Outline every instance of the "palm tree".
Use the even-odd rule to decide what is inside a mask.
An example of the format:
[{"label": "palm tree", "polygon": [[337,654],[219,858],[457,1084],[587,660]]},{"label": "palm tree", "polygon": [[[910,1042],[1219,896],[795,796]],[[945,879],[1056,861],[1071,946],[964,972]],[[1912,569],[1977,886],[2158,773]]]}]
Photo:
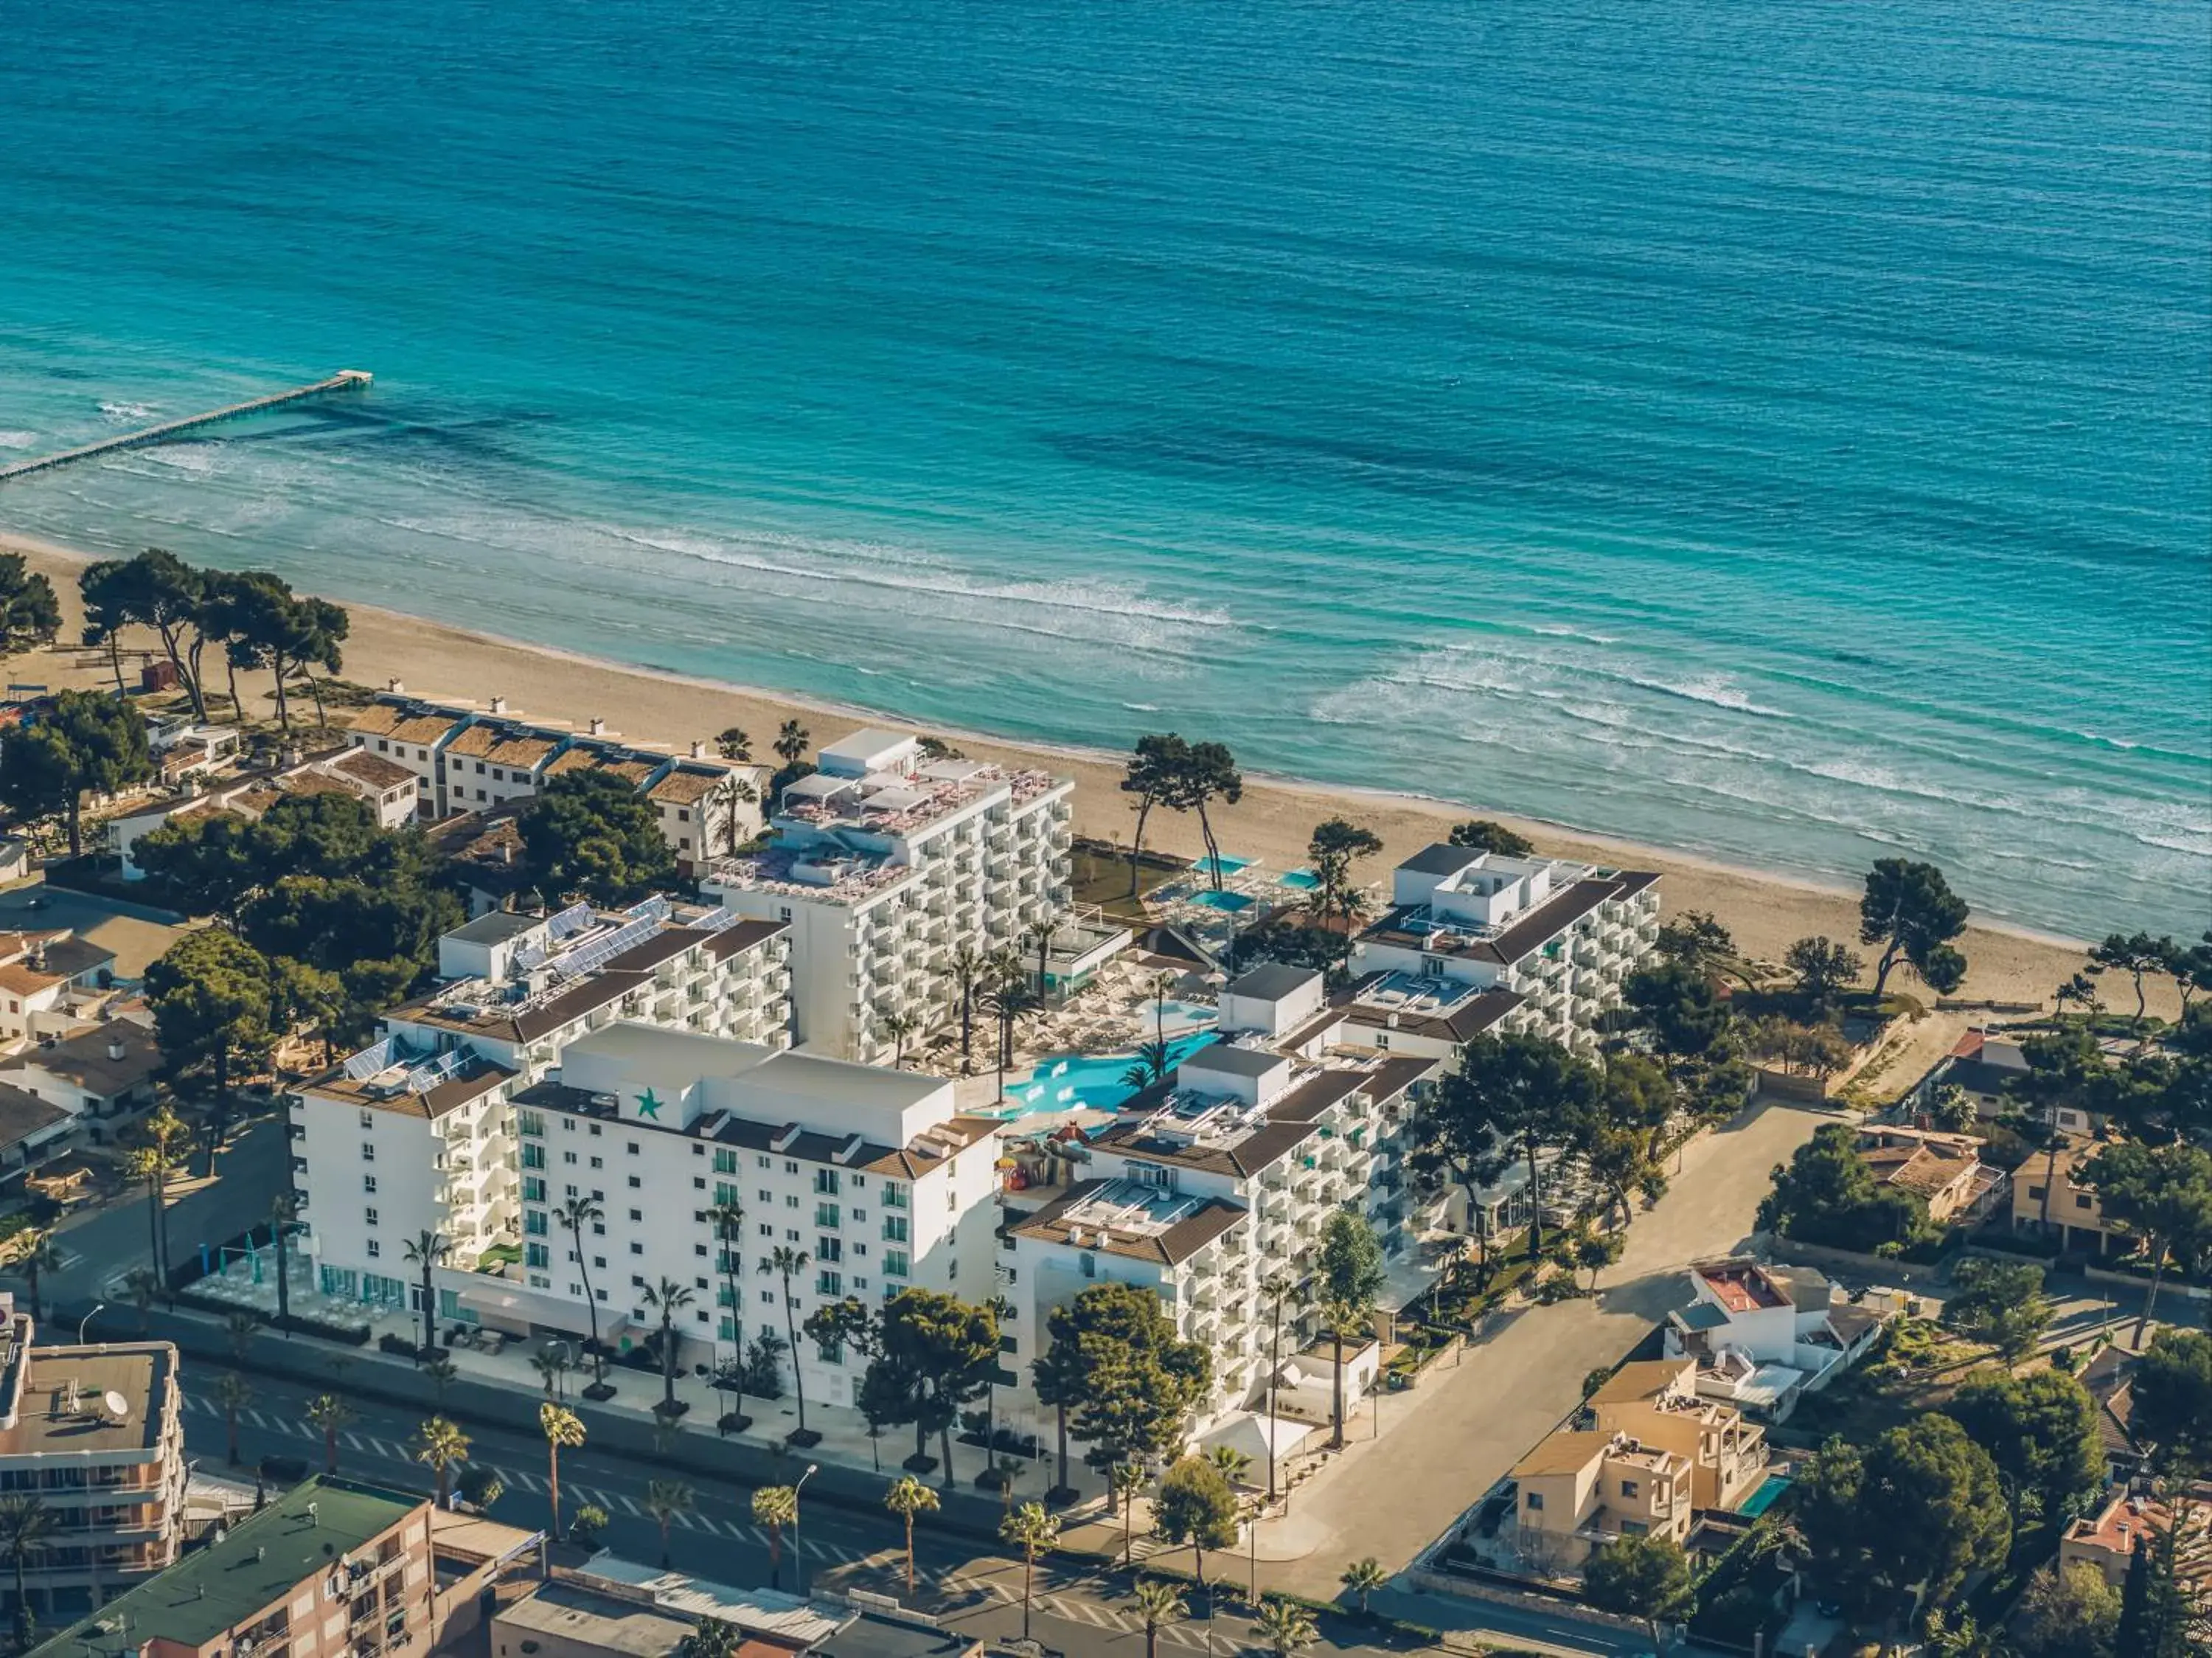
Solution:
[{"label": "palm tree", "polygon": [[532,1355],[531,1362],[540,1375],[546,1397],[550,1399],[559,1398],[561,1380],[570,1367],[565,1349],[560,1344],[550,1343]]},{"label": "palm tree", "polygon": [[886,1508],[901,1517],[905,1526],[907,1576],[909,1596],[915,1593],[915,1572],[914,1546],[914,1522],[916,1513],[937,1511],[941,1507],[937,1492],[908,1473],[894,1481],[887,1491],[884,1500]]},{"label": "palm tree", "polygon": [[1115,1464],[1109,1471],[1110,1490],[1114,1503],[1121,1509],[1125,1521],[1124,1567],[1133,1564],[1133,1500],[1151,1481],[1151,1475],[1141,1465],[1131,1462]]},{"label": "palm tree", "polygon": [[731,1323],[731,1337],[733,1350],[741,1353],[741,1326],[737,1275],[741,1265],[741,1253],[745,1211],[732,1184],[728,1189],[732,1196],[708,1209],[707,1218],[714,1229],[720,1249],[719,1265],[724,1279],[724,1293]]},{"label": "palm tree", "polygon": [[661,1565],[665,1569],[671,1565],[669,1537],[671,1525],[682,1515],[693,1511],[696,1503],[694,1490],[688,1483],[676,1479],[654,1479],[649,1483],[643,1506],[647,1515],[654,1521],[659,1530],[661,1547]]},{"label": "palm tree", "polygon": [[1340,1581],[1346,1591],[1357,1594],[1361,1612],[1368,1612],[1370,1597],[1374,1590],[1386,1587],[1391,1575],[1381,1565],[1376,1557],[1369,1556],[1353,1563],[1342,1572]]},{"label": "palm tree", "polygon": [[562,1448],[579,1448],[585,1442],[586,1429],[580,1417],[573,1411],[556,1403],[547,1402],[540,1404],[538,1413],[541,1429],[547,1442],[549,1463],[548,1485],[553,1539],[556,1542],[562,1539],[559,1475],[559,1457]]},{"label": "palm tree", "polygon": [[1207,1454],[1207,1459],[1231,1483],[1239,1483],[1243,1480],[1252,1463],[1252,1457],[1224,1443],[1217,1445]]},{"label": "palm tree", "polygon": [[1057,1543],[1061,1523],[1036,1502],[1028,1502],[1002,1520],[999,1531],[1002,1541],[1022,1549],[1024,1559],[1024,1641],[1030,1639],[1030,1612],[1035,1561],[1039,1551]]},{"label": "palm tree", "polygon": [[442,1234],[426,1228],[404,1246],[405,1260],[420,1268],[421,1308],[423,1320],[422,1356],[434,1356],[436,1350],[435,1328],[436,1304],[433,1284],[433,1271],[450,1253],[451,1245]]},{"label": "palm tree", "polygon": [[973,942],[963,941],[955,947],[949,959],[950,970],[957,990],[962,1027],[961,1042],[963,1074],[972,1074],[972,1031],[979,984],[983,981],[987,960]]},{"label": "palm tree", "polygon": [[0,1496],[0,1550],[6,1552],[13,1570],[15,1601],[14,1618],[16,1650],[24,1653],[31,1649],[36,1625],[25,1579],[28,1561],[55,1527],[54,1515],[35,1494],[20,1492]]},{"label": "palm tree", "polygon": [[1136,1583],[1129,1598],[1141,1622],[1145,1631],[1146,1658],[1157,1658],[1157,1641],[1160,1628],[1185,1619],[1189,1611],[1182,1589],[1172,1582],[1158,1579],[1142,1579]]},{"label": "palm tree", "polygon": [[775,1272],[780,1277],[799,1421],[798,1434],[806,1434],[803,1368],[798,1349],[793,1298],[791,1293],[792,1278],[808,1266],[811,1258],[804,1249],[779,1244],[760,1270]]},{"label": "palm tree", "polygon": [[1274,1658],[1291,1658],[1295,1653],[1318,1640],[1318,1627],[1312,1615],[1302,1606],[1283,1597],[1272,1595],[1265,1599],[1254,1618],[1255,1630],[1273,1652]]},{"label": "palm tree", "polygon": [[693,1289],[664,1275],[657,1286],[647,1286],[643,1292],[646,1304],[659,1310],[664,1397],[660,1409],[664,1416],[672,1417],[675,1413],[674,1382],[676,1371],[677,1344],[673,1321],[678,1312],[693,1304]]},{"label": "palm tree", "polygon": [[1267,1502],[1273,1503],[1277,1491],[1277,1465],[1273,1425],[1276,1381],[1280,1370],[1279,1348],[1284,1302],[1302,1293],[1306,1282],[1275,1272],[1261,1283],[1261,1292],[1270,1304],[1271,1330],[1268,1377],[1265,1401],[1266,1412],[1269,1418]]},{"label": "palm tree", "polygon": [[215,1398],[223,1409],[226,1420],[228,1462],[234,1466],[239,1463],[238,1420],[240,1411],[251,1404],[255,1395],[252,1387],[236,1372],[227,1372],[218,1378],[214,1389]]},{"label": "palm tree", "polygon": [[772,748],[787,766],[797,765],[805,752],[811,740],[811,734],[800,722],[794,718],[783,721]]},{"label": "palm tree", "polygon": [[1169,1071],[1171,1050],[1164,1042],[1154,1040],[1140,1043],[1136,1050],[1136,1062],[1127,1068],[1121,1079],[1125,1085],[1140,1090],[1164,1080]]},{"label": "palm tree", "polygon": [[587,1223],[596,1227],[604,1221],[604,1211],[598,1204],[585,1196],[570,1197],[556,1208],[554,1218],[570,1232],[574,1246],[574,1253],[586,1305],[593,1377],[592,1387],[597,1397],[606,1397],[597,1391],[604,1387],[604,1357],[599,1347],[595,1297],[588,1275],[582,1230]]},{"label": "palm tree", "polygon": [[769,1529],[771,1555],[771,1588],[780,1589],[781,1540],[785,1527],[797,1525],[798,1503],[797,1492],[792,1486],[781,1485],[756,1489],[751,1498],[751,1513],[754,1522]]},{"label": "palm tree", "polygon": [[448,1419],[434,1416],[421,1423],[416,1439],[414,1460],[433,1470],[436,1482],[436,1503],[441,1510],[447,1507],[453,1471],[469,1460],[470,1438]]},{"label": "palm tree", "polygon": [[32,1316],[34,1323],[43,1319],[40,1283],[43,1273],[60,1270],[64,1258],[50,1229],[40,1229],[32,1234],[27,1247],[18,1254],[16,1265],[26,1278],[30,1294]]},{"label": "palm tree", "polygon": [[289,1240],[297,1220],[298,1201],[295,1192],[281,1192],[272,1198],[269,1216],[275,1256],[278,1326],[286,1338],[289,1338]]},{"label": "palm tree", "polygon": [[727,1621],[712,1617],[703,1617],[690,1632],[679,1640],[672,1658],[738,1658],[746,1637],[744,1631]]},{"label": "palm tree", "polygon": [[423,1375],[431,1381],[436,1403],[441,1410],[450,1387],[459,1378],[459,1369],[450,1356],[441,1354],[422,1367]]},{"label": "palm tree", "polygon": [[337,1441],[340,1431],[355,1419],[356,1413],[347,1401],[335,1394],[323,1393],[310,1402],[304,1415],[307,1423],[323,1434],[325,1449],[326,1472],[335,1475],[337,1469]]},{"label": "palm tree", "polygon": [[1058,930],[1056,920],[1046,918],[1031,922],[1024,930],[1024,936],[1036,949],[1037,963],[1035,991],[1039,1005],[1046,1004],[1048,989],[1048,964],[1050,947]]},{"label": "palm tree", "polygon": [[904,1042],[918,1030],[920,1021],[913,1015],[903,1012],[895,1011],[882,1015],[876,1021],[879,1028],[894,1040],[894,1069],[902,1065]]},{"label": "palm tree", "polygon": [[750,761],[750,741],[748,734],[740,727],[732,726],[724,729],[716,739],[717,750],[722,758],[738,762]]}]

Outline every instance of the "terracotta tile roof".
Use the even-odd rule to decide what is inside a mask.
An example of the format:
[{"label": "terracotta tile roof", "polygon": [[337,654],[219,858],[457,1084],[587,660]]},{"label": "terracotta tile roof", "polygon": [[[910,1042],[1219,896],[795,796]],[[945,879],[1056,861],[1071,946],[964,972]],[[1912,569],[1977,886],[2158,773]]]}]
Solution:
[{"label": "terracotta tile roof", "polygon": [[387,759],[361,749],[356,749],[331,763],[331,769],[345,773],[366,786],[380,791],[412,783],[416,780],[417,773]]},{"label": "terracotta tile roof", "polygon": [[[14,1073],[33,1066],[75,1083],[86,1092],[101,1099],[111,1099],[145,1082],[163,1064],[161,1051],[150,1030],[127,1020],[114,1020],[105,1024],[79,1028],[52,1045],[30,1049],[0,1068],[0,1072]],[[110,1058],[108,1048],[119,1042],[125,1051],[120,1058]]]},{"label": "terracotta tile roof", "polygon": [[544,775],[547,778],[592,769],[599,765],[599,757],[589,749],[572,748],[558,755],[545,767]]},{"label": "terracotta tile roof", "polygon": [[70,1119],[72,1113],[18,1087],[0,1083],[0,1148],[11,1149],[38,1134]]},{"label": "terracotta tile roof", "polygon": [[20,996],[34,995],[66,982],[67,975],[34,970],[21,963],[0,964],[0,991]]},{"label": "terracotta tile roof", "polygon": [[726,782],[726,774],[715,774],[679,768],[663,778],[647,791],[649,798],[659,802],[678,806],[696,803]]}]

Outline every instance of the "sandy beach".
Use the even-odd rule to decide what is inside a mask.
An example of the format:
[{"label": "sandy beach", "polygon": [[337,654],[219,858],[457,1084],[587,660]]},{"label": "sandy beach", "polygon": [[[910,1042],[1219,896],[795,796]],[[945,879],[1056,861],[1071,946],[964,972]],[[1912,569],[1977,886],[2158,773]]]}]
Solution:
[{"label": "sandy beach", "polygon": [[[769,692],[633,669],[354,604],[343,678],[374,687],[396,679],[412,692],[483,700],[500,694],[515,712],[577,723],[596,717],[628,739],[683,745],[738,725],[763,755],[783,720],[798,718],[820,743],[864,721],[901,722],[896,711],[804,703]],[[1729,925],[1748,955],[1776,960],[1793,941],[1814,933],[1848,941],[1856,933],[1856,894],[1513,817],[1476,804],[1446,804],[1380,791],[1348,790],[1249,774],[1242,802],[1215,813],[1216,832],[1224,851],[1281,869],[1302,866],[1309,832],[1318,820],[1340,814],[1374,831],[1386,850],[1357,871],[1363,881],[1384,879],[1391,864],[1471,816],[1493,817],[1528,835],[1547,855],[1661,873],[1667,911],[1710,910]],[[1978,924],[1961,942],[1971,965],[1962,997],[1996,1003],[2040,1003],[2082,963],[2079,942]],[[1133,824],[1116,755],[1006,743],[983,734],[933,728],[976,757],[1044,765],[1076,778],[1077,832],[1126,843]],[[60,686],[106,683],[109,675],[90,653],[69,646],[10,661],[9,679]],[[81,637],[74,576],[85,555],[0,533],[0,547],[20,552],[55,580],[65,608],[64,641]],[[1201,852],[1196,821],[1156,813],[1147,828],[1146,845],[1193,856]],[[1194,740],[1207,735],[1198,723],[1170,722]],[[245,690],[249,707],[266,686],[254,682]],[[1899,972],[1892,982],[1915,990],[1917,983]]]}]

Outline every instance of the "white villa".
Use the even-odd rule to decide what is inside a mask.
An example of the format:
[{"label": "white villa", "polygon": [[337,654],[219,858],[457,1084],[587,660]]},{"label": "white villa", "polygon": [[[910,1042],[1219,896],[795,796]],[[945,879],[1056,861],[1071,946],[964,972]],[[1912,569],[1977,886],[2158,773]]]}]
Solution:
[{"label": "white villa", "polygon": [[701,889],[738,913],[791,928],[797,1039],[811,1052],[871,1062],[892,1057],[896,1039],[884,1022],[896,1015],[914,1021],[914,1034],[935,1027],[957,1003],[951,957],[963,943],[982,952],[1006,946],[1034,956],[1040,927],[1079,942],[1075,956],[1058,949],[1059,972],[1079,978],[1126,941],[1126,932],[1102,927],[1079,937],[1068,916],[1073,780],[968,759],[930,759],[915,735],[863,728],[820,749],[817,771],[787,786],[775,807],[775,844],[763,852],[720,863]]},{"label": "white villa", "polygon": [[1362,978],[1346,999],[1348,1022],[1377,1049],[1449,1057],[1468,1037],[1493,1027],[1536,1029],[1583,1051],[1594,1049],[1598,1015],[1620,1001],[1622,984],[1656,946],[1661,897],[1656,874],[1607,871],[1565,861],[1510,857],[1472,849],[1434,844],[1396,868],[1393,876],[1392,908],[1358,936],[1352,963]]},{"label": "white villa", "polygon": [[411,697],[395,681],[353,722],[349,734],[356,747],[405,768],[413,780],[414,814],[433,821],[461,813],[482,813],[536,795],[551,777],[581,771],[599,770],[637,789],[656,805],[663,832],[682,872],[695,877],[761,831],[760,796],[771,773],[766,766],[721,759],[698,740],[681,756],[663,745],[623,742],[598,718],[579,731],[562,722],[525,719],[497,696],[481,707],[470,701]]},{"label": "white villa", "polygon": [[781,927],[654,898],[626,911],[601,912],[582,905],[546,918],[499,912],[477,918],[440,941],[441,986],[386,1014],[381,1039],[295,1093],[289,1101],[294,1178],[319,1289],[337,1298],[393,1308],[419,1299],[419,1278],[404,1262],[404,1247],[427,1230],[447,1240],[454,1267],[472,1271],[495,1247],[520,1249],[520,1195],[512,1098],[545,1075],[568,1041],[623,1019],[748,1042],[769,1051],[787,1045],[787,948]]},{"label": "white villa", "polygon": [[1886,1323],[1905,1309],[1905,1297],[1896,1292],[1872,1292],[1856,1304],[1823,1275],[1808,1268],[1765,1266],[1747,1256],[1693,1264],[1688,1275],[1694,1298],[1689,1307],[1669,1313],[1662,1327],[1666,1356],[1696,1361],[1695,1390],[1699,1396],[1735,1406],[1748,1417],[1777,1423],[1785,1420],[1803,1394],[1821,1390],[1866,1351]]}]

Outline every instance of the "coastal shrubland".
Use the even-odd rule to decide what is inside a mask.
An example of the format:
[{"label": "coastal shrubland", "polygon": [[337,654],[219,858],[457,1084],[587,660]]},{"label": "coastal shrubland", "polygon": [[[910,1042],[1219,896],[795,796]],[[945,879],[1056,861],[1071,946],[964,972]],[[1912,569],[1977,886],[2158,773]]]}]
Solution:
[{"label": "coastal shrubland", "polygon": [[674,875],[674,856],[661,832],[655,806],[623,779],[602,771],[584,771],[552,777],[523,810],[518,826],[526,855],[538,887],[547,897],[580,895],[602,905],[629,904],[667,885]]},{"label": "coastal shrubland", "polygon": [[146,721],[137,708],[122,699],[94,692],[64,691],[56,693],[35,720],[0,728],[0,802],[18,822],[33,823],[59,818],[64,825],[71,856],[82,851],[82,802],[87,794],[112,795],[154,776]]},{"label": "coastal shrubland", "polygon": [[52,643],[61,628],[62,616],[58,595],[47,575],[29,570],[27,558],[21,553],[0,552],[0,659],[27,649]]},{"label": "coastal shrubland", "polygon": [[1756,1222],[1760,1230],[1783,1234],[1805,1243],[1857,1253],[1898,1253],[1938,1235],[1929,1220],[1926,1202],[1915,1193],[1877,1181],[1857,1150],[1857,1130],[1844,1123],[1826,1123],[1794,1153],[1790,1161],[1773,1169],[1773,1189],[1760,1204]]}]

